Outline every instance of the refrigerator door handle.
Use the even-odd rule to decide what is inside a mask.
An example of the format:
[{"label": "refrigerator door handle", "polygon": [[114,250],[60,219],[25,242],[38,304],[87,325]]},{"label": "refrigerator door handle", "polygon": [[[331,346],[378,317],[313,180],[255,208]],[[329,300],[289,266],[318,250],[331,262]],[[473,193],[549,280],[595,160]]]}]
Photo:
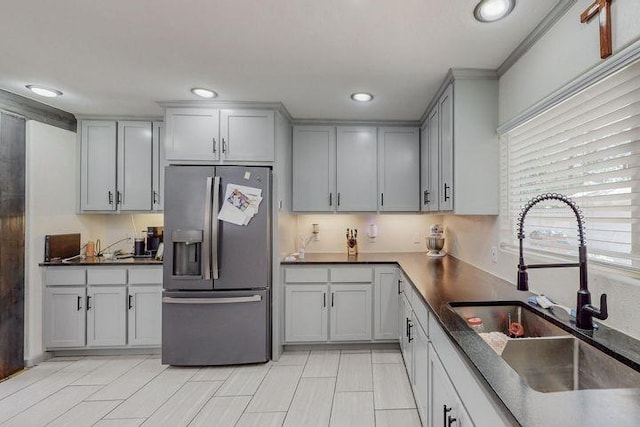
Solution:
[{"label": "refrigerator door handle", "polygon": [[185,298],[165,297],[161,298],[163,303],[176,304],[222,304],[241,303],[260,302],[262,299],[261,295],[254,295],[249,297],[240,297],[218,298]]},{"label": "refrigerator door handle", "polygon": [[214,178],[212,177],[207,177],[205,200],[204,225],[204,233],[202,245],[202,266],[204,278],[206,280],[211,280],[211,267],[210,262],[211,258],[210,254],[211,228],[212,214],[211,210],[212,200],[212,186]]},{"label": "refrigerator door handle", "polygon": [[213,215],[209,218],[212,225],[211,243],[212,247],[211,255],[211,259],[213,274],[213,279],[219,279],[218,258],[218,242],[219,226],[218,213],[220,209],[219,205],[220,185],[221,178],[217,175],[214,179],[213,200]]}]

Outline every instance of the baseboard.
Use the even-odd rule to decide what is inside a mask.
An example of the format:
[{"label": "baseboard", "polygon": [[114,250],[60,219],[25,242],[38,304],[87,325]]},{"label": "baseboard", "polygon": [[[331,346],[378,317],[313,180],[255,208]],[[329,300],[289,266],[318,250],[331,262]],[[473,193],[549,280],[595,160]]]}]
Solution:
[{"label": "baseboard", "polygon": [[47,353],[42,353],[34,357],[29,359],[25,359],[24,362],[25,368],[27,368],[32,367],[49,359],[53,356]]},{"label": "baseboard", "polygon": [[94,356],[109,356],[132,355],[157,355],[161,354],[161,348],[157,347],[151,347],[147,348],[137,348],[115,349],[81,349],[59,350],[46,352],[52,357]]},{"label": "baseboard", "polygon": [[378,350],[399,349],[399,343],[396,341],[393,342],[375,343],[329,343],[307,344],[290,344],[284,345],[284,351],[298,351],[321,350],[343,350],[347,351],[364,350]]}]

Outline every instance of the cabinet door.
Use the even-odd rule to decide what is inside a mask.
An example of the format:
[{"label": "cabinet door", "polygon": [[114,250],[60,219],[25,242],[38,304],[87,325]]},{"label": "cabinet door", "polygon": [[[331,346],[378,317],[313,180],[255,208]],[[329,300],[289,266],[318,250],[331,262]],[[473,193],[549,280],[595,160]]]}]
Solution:
[{"label": "cabinet door", "polygon": [[411,308],[405,295],[403,293],[400,297],[399,315],[399,324],[400,334],[399,341],[403,358],[408,374],[409,380],[413,383],[412,343],[409,339],[409,330],[413,320],[413,314]]},{"label": "cabinet door", "polygon": [[162,308],[161,297],[162,289],[161,285],[142,285],[138,286],[129,286],[128,301],[128,345],[150,345],[161,346],[161,306]]},{"label": "cabinet door", "polygon": [[335,157],[336,135],[334,127],[319,127],[302,126],[293,128],[293,163],[292,167],[293,173],[293,211],[300,212],[321,212],[334,211],[336,202],[335,185]]},{"label": "cabinet door", "polygon": [[441,97],[438,103],[439,106],[440,122],[440,191],[439,206],[440,210],[445,211],[453,210],[454,185],[453,180],[453,146],[454,142],[453,127],[453,84],[450,84]]},{"label": "cabinet door", "polygon": [[378,128],[379,189],[380,193],[379,211],[419,211],[420,191],[420,181],[419,128]]},{"label": "cabinet door", "polygon": [[86,306],[87,314],[87,346],[121,346],[126,344],[126,286],[88,286]]},{"label": "cabinet door", "polygon": [[121,211],[149,211],[152,207],[152,122],[138,121],[120,121],[118,125],[117,145],[118,149],[118,160],[117,167],[118,179],[117,202]]},{"label": "cabinet door", "polygon": [[375,280],[374,285],[375,289],[374,318],[374,339],[379,340],[393,340],[398,338],[398,314],[399,283],[396,269],[392,267],[379,267],[375,269]]},{"label": "cabinet door", "polygon": [[430,426],[448,426],[467,427],[473,425],[470,418],[462,404],[433,346],[429,344],[429,374],[430,385],[429,389],[430,417]]},{"label": "cabinet door", "polygon": [[164,193],[164,168],[166,164],[164,149],[164,122],[153,122],[152,127],[153,125],[152,172],[152,209],[156,211],[163,211]]},{"label": "cabinet door", "polygon": [[428,417],[429,369],[428,356],[429,344],[427,335],[418,322],[414,322],[414,326],[412,332],[414,337],[413,346],[413,362],[414,372],[412,385],[419,415],[424,425],[428,425]]},{"label": "cabinet door", "polygon": [[428,120],[429,124],[428,129],[429,171],[429,192],[428,197],[429,201],[428,206],[428,211],[437,211],[440,209],[439,202],[441,185],[440,184],[440,154],[439,113],[437,106],[431,112]]},{"label": "cabinet door", "polygon": [[85,298],[86,294],[85,287],[61,288],[63,287],[47,287],[45,290],[45,303],[44,307],[45,319],[44,323],[45,329],[45,348],[83,347],[85,344]]},{"label": "cabinet door", "polygon": [[330,341],[368,341],[372,339],[371,317],[372,297],[372,288],[371,284],[331,284],[331,311],[330,318],[331,326]]},{"label": "cabinet door", "polygon": [[261,161],[270,162],[274,161],[275,127],[274,111],[258,110],[220,110],[220,130],[222,146],[222,159],[232,161]]},{"label": "cabinet door", "polygon": [[377,208],[377,132],[375,127],[337,127],[337,147],[336,162],[337,184],[337,210],[349,212],[375,212]]},{"label": "cabinet door", "polygon": [[420,211],[429,211],[430,198],[429,200],[430,192],[429,184],[430,180],[430,170],[431,166],[429,160],[429,124],[427,119],[421,128],[420,133],[420,169],[421,191]]},{"label": "cabinet door", "polygon": [[287,342],[314,342],[327,341],[328,337],[327,331],[328,291],[328,285],[286,285],[285,290],[285,338]]},{"label": "cabinet door", "polygon": [[166,119],[165,152],[167,160],[180,160],[213,161],[219,160],[220,147],[219,128],[219,110],[215,109],[187,108],[171,108],[166,110]]},{"label": "cabinet door", "polygon": [[107,211],[116,209],[116,121],[82,121],[81,130],[81,211]]}]

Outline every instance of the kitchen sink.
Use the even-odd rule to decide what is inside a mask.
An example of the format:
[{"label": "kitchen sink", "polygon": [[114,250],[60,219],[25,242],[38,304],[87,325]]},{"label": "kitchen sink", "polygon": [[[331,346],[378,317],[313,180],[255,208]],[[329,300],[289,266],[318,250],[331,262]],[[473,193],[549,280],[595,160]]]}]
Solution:
[{"label": "kitchen sink", "polygon": [[[467,323],[468,318],[479,317],[482,321],[482,329],[477,327],[473,328],[502,359],[534,390],[545,393],[578,390],[597,389],[640,388],[640,373],[595,347],[580,339],[548,320],[524,303],[516,302],[501,303],[497,302],[449,303],[450,308]],[[523,338],[509,338],[506,334],[510,322],[519,322],[524,328]]]}]

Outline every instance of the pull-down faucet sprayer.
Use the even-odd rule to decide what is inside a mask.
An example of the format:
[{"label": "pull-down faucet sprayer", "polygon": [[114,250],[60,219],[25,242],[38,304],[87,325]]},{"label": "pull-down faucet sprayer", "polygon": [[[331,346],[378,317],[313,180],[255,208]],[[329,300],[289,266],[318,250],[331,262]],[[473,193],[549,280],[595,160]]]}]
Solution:
[{"label": "pull-down faucet sprayer", "polygon": [[[608,318],[606,294],[602,294],[600,300],[600,310],[591,304],[591,298],[587,282],[587,254],[584,233],[584,218],[578,205],[566,196],[554,193],[548,193],[534,197],[523,207],[518,219],[519,258],[517,282],[517,290],[528,291],[528,269],[537,268],[554,268],[579,267],[580,285],[577,293],[576,322],[577,328],[590,331],[594,329],[592,318],[595,317],[602,320]],[[578,263],[565,263],[535,264],[525,265],[523,251],[523,242],[525,238],[524,227],[524,221],[527,214],[534,205],[547,200],[558,200],[568,205],[575,215],[578,225],[578,234],[579,246],[578,250],[579,258]]]}]

